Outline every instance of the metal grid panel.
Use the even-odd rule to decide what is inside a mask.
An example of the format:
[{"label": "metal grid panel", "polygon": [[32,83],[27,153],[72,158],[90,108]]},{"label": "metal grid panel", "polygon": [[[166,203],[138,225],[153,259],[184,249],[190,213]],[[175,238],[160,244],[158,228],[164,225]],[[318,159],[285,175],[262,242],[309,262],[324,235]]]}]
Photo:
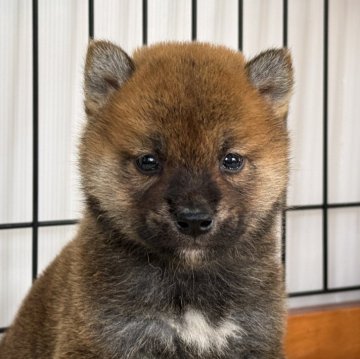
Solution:
[{"label": "metal grid panel", "polygon": [[[360,202],[334,203],[328,203],[328,163],[329,159],[328,152],[328,77],[329,49],[329,0],[323,0],[323,76],[323,184],[322,203],[314,205],[291,206],[286,209],[282,217],[282,260],[286,262],[286,213],[296,211],[322,210],[322,285],[322,289],[289,293],[289,297],[296,297],[360,290],[360,285],[331,288],[329,287],[328,228],[328,215],[329,209],[340,208],[360,207]],[[33,146],[32,151],[33,163],[32,194],[33,198],[32,215],[32,222],[6,223],[0,224],[0,230],[27,228],[31,228],[32,232],[32,277],[34,281],[38,274],[38,236],[40,227],[60,226],[71,225],[78,223],[76,219],[45,221],[39,221],[39,81],[38,6],[38,0],[32,0],[32,38],[33,62],[32,66],[33,86],[33,115]],[[148,0],[142,0],[142,41],[145,46],[148,41]],[[238,49],[243,50],[243,12],[244,0],[238,0]],[[198,7],[197,0],[191,0],[191,40],[197,40],[197,23]],[[282,26],[283,32],[283,46],[288,47],[288,0],[283,0],[283,22]],[[94,38],[95,31],[94,26],[94,0],[88,0],[88,32],[89,38]],[[0,328],[0,333],[4,332],[7,328]]]}]

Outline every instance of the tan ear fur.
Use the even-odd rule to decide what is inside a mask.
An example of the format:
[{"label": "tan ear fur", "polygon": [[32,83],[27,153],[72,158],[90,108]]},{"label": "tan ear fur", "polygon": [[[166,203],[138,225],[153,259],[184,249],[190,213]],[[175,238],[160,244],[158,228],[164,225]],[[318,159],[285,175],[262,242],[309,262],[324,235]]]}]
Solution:
[{"label": "tan ear fur", "polygon": [[89,44],[86,58],[85,69],[85,79],[84,83],[85,101],[85,109],[88,114],[94,113],[106,103],[109,97],[114,91],[118,90],[131,75],[134,70],[134,65],[132,59],[119,47],[107,41],[96,41],[92,40]]},{"label": "tan ear fur", "polygon": [[249,61],[246,65],[247,72],[250,80],[254,86],[265,98],[269,102],[277,117],[282,117],[286,115],[293,86],[293,72],[290,52],[286,49],[272,49],[261,53]]}]

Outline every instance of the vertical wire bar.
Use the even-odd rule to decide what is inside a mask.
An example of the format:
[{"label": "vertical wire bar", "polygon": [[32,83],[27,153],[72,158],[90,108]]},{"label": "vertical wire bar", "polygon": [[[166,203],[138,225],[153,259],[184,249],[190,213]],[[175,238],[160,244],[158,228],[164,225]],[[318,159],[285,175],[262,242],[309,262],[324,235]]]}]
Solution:
[{"label": "vertical wire bar", "polygon": [[323,34],[324,38],[323,49],[324,62],[323,85],[323,152],[323,290],[328,291],[328,43],[329,35],[328,37],[329,29],[329,0],[324,0],[324,23]]},{"label": "vertical wire bar", "polygon": [[[287,197],[285,192],[284,199],[284,210],[282,211],[281,224],[281,256],[282,262],[285,268],[286,260],[286,224],[287,226],[286,217],[286,213]],[[283,0],[283,46],[287,48],[288,42],[288,0]],[[285,269],[284,271],[284,276],[285,274]]]},{"label": "vertical wire bar", "polygon": [[283,46],[286,47],[288,46],[288,0],[283,0]]},{"label": "vertical wire bar", "polygon": [[192,14],[192,22],[191,33],[191,37],[192,41],[196,41],[197,37],[197,0],[192,0],[191,8]]},{"label": "vertical wire bar", "polygon": [[243,50],[243,0],[238,0],[238,50],[241,51]]},{"label": "vertical wire bar", "polygon": [[94,0],[89,0],[88,5],[88,24],[89,38],[92,39],[94,38]]},{"label": "vertical wire bar", "polygon": [[142,39],[143,45],[147,45],[148,41],[148,2],[147,0],[143,0],[142,3]]},{"label": "vertical wire bar", "polygon": [[32,86],[33,94],[33,152],[33,174],[32,193],[33,197],[32,216],[32,279],[35,280],[37,276],[38,268],[38,217],[39,185],[39,110],[39,99],[38,68],[38,0],[32,0],[32,60],[33,82]]},{"label": "vertical wire bar", "polygon": [[[284,210],[282,211],[281,222],[281,259],[284,266],[286,263],[286,230],[287,226],[286,215],[286,211]],[[286,204],[286,198],[284,198],[284,207]]]}]

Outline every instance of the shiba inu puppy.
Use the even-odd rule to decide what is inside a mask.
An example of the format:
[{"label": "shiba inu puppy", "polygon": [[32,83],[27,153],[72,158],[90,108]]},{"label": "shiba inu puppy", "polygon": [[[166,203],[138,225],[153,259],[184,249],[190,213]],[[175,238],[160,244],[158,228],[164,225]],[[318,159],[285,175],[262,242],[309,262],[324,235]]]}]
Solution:
[{"label": "shiba inu puppy", "polygon": [[285,121],[293,80],[290,55],[286,49],[269,50],[246,62],[242,54],[222,47],[198,43],[166,43],[139,49],[131,58],[116,45],[102,41],[92,41],[89,46],[85,70],[85,106],[88,119],[80,147],[80,163],[86,208],[76,237],[37,280],[0,345],[0,357],[5,359],[126,358],[276,359],[283,358],[284,294],[277,236],[279,215],[283,207],[288,175],[288,138]]}]

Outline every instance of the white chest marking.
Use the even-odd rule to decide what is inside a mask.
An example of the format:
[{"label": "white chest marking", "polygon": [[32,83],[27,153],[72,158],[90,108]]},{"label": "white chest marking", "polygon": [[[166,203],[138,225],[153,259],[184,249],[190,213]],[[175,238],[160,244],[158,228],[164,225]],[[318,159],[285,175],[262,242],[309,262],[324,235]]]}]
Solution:
[{"label": "white chest marking", "polygon": [[211,351],[222,351],[226,346],[229,338],[234,337],[241,338],[244,333],[244,330],[229,319],[223,322],[219,325],[215,327],[209,323],[202,313],[196,310],[190,309],[184,314],[183,320],[179,321],[170,320],[169,324],[174,328],[181,339],[187,344],[196,347],[200,354],[201,353]]}]

